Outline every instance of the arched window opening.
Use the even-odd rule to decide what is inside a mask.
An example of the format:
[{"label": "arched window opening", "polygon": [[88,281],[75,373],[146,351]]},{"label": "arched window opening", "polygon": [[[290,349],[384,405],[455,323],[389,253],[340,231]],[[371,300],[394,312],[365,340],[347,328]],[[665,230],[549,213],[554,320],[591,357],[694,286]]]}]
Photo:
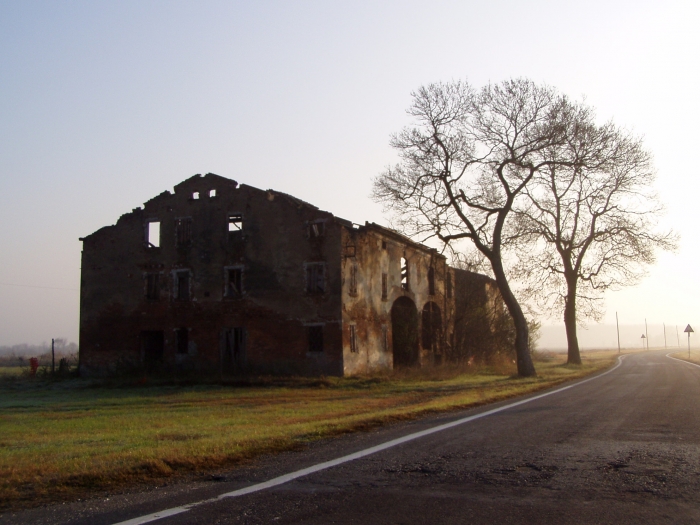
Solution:
[{"label": "arched window opening", "polygon": [[393,362],[394,368],[418,365],[419,360],[418,337],[418,332],[419,316],[414,302],[409,298],[405,296],[400,296],[393,304],[391,311],[391,324]]}]

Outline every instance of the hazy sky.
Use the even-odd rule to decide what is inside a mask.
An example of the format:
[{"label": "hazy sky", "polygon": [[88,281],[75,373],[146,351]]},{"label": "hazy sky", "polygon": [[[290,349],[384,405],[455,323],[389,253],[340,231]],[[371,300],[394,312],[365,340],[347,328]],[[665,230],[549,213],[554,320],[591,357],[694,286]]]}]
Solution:
[{"label": "hazy sky", "polygon": [[623,324],[683,325],[700,321],[698,176],[696,157],[700,140],[700,5],[697,1],[517,1],[227,2],[200,1],[39,2],[0,0],[0,344],[37,343],[57,336],[77,340],[81,237],[116,221],[119,216],[195,173],[213,172],[253,186],[285,191],[354,222],[386,222],[380,206],[370,201],[372,178],[397,159],[388,144],[390,135],[410,122],[405,113],[412,91],[426,83],[466,78],[476,86],[520,76],[549,84],[596,107],[601,121],[611,119],[645,137],[645,145],[654,153],[658,176],[657,189],[669,209],[665,221],[682,235],[678,254],[664,254],[640,286],[608,295],[606,321],[614,323],[616,310]]}]

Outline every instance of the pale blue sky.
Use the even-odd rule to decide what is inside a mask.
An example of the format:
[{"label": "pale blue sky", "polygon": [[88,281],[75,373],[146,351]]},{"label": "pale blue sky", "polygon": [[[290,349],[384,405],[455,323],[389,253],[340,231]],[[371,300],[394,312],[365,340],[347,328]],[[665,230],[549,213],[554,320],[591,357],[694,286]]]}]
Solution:
[{"label": "pale blue sky", "polygon": [[77,341],[80,236],[85,236],[195,173],[214,172],[254,186],[288,192],[354,222],[386,221],[379,206],[370,201],[371,179],[396,159],[388,144],[389,136],[409,122],[405,114],[411,91],[428,82],[466,78],[477,86],[521,75],[552,85],[575,98],[585,95],[602,120],[612,119],[644,136],[658,167],[658,190],[670,209],[666,220],[682,234],[681,251],[664,257],[639,287],[608,295],[606,322],[613,322],[616,309],[622,323],[665,322],[670,325],[699,321],[700,280],[697,275],[699,211],[696,197],[700,64],[700,9],[697,2],[602,1],[598,2],[511,1],[263,2],[40,2],[0,0],[0,224],[0,344],[35,343],[62,336]]}]

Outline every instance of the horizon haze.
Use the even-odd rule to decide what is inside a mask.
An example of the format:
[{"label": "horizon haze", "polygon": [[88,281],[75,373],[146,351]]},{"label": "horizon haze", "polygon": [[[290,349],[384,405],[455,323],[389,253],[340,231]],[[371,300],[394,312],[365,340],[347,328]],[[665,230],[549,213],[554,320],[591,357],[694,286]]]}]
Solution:
[{"label": "horizon haze", "polygon": [[[661,225],[674,228],[681,237],[678,253],[663,253],[639,285],[606,294],[606,311],[601,326],[591,322],[579,333],[582,341],[607,341],[618,311],[621,325],[696,326],[700,285],[695,273],[700,254],[697,232],[700,221],[693,156],[699,136],[700,104],[697,98],[700,4],[689,1],[594,1],[582,5],[547,1],[521,2],[396,1],[331,4],[318,1],[245,3],[217,1],[83,2],[5,2],[0,5],[0,193],[0,246],[0,345],[35,344],[61,336],[77,343],[81,244],[77,239],[116,222],[119,216],[195,174],[213,172],[252,186],[288,193],[353,222],[388,224],[390,219],[370,197],[373,178],[398,159],[388,140],[412,121],[406,113],[412,92],[428,83],[465,78],[476,87],[520,76],[547,84],[596,108],[599,122],[611,120],[641,136],[656,160],[658,194],[668,210]],[[555,317],[540,319],[552,345],[561,339],[548,326],[562,323]]]}]

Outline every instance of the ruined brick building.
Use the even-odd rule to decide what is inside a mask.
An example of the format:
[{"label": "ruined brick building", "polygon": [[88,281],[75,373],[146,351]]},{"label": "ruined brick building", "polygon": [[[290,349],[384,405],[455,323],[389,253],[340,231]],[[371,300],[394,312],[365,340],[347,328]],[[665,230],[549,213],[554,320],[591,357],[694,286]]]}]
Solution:
[{"label": "ruined brick building", "polygon": [[319,375],[351,375],[371,371],[440,362],[448,349],[453,331],[459,282],[486,289],[490,284],[481,276],[453,270],[439,252],[376,224],[355,225],[289,195],[271,190],[262,190],[213,174],[190,178],[119,218],[118,222],[81,239],[83,243],[80,306],[80,371],[87,375],[139,369],[147,372],[188,370],[232,374],[250,372]]}]

